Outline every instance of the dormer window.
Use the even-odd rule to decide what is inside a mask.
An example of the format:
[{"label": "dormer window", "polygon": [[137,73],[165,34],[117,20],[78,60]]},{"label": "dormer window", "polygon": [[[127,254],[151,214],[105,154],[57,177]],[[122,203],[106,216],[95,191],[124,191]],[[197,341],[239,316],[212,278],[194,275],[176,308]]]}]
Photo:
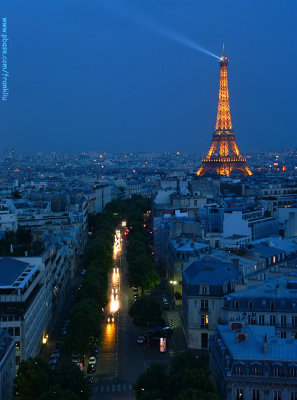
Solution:
[{"label": "dormer window", "polygon": [[201,288],[201,294],[205,294],[203,295],[207,294],[207,286],[206,285],[202,285]]}]

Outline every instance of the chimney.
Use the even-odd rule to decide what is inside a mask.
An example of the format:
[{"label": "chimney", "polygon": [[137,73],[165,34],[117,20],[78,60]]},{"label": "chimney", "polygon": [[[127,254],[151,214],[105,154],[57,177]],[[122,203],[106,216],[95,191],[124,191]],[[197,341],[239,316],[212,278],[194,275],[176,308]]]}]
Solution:
[{"label": "chimney", "polygon": [[246,342],[248,338],[248,333],[246,332],[236,332],[236,343]]},{"label": "chimney", "polygon": [[268,345],[267,340],[267,336],[265,333],[264,340],[264,344],[263,348],[264,354],[267,354],[268,352]]}]

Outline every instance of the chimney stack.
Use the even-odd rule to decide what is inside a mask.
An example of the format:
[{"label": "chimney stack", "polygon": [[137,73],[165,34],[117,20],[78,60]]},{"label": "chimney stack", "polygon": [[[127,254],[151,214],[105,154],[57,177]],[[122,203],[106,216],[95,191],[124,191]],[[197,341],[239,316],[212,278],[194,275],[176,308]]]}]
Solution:
[{"label": "chimney stack", "polygon": [[265,333],[264,340],[264,344],[263,351],[264,349],[264,354],[267,354],[268,352],[268,345],[267,340],[267,336]]}]

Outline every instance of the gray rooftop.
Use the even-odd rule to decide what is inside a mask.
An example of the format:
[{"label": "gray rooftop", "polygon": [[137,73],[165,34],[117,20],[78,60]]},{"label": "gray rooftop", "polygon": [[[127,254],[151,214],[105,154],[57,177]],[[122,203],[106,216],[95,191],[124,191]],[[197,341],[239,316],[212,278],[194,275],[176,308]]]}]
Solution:
[{"label": "gray rooftop", "polygon": [[[269,326],[247,325],[242,328],[242,332],[247,332],[247,337],[246,341],[236,343],[236,330],[232,330],[226,325],[218,325],[217,328],[227,347],[234,360],[247,360],[251,361],[256,360],[264,360],[290,362],[297,362],[297,341],[293,339],[283,339],[276,336],[275,327]],[[264,338],[266,334],[268,349],[267,353],[264,352]]]},{"label": "gray rooftop", "polygon": [[25,262],[10,258],[6,257],[8,258],[1,258],[0,261],[0,286],[11,286],[30,264]]},{"label": "gray rooftop", "polygon": [[287,276],[287,277],[283,276],[278,278],[266,280],[262,284],[250,287],[244,290],[233,293],[228,295],[226,299],[231,299],[232,297],[239,298],[246,298],[250,299],[261,298],[287,298],[294,299],[297,303],[297,274],[295,273]]}]

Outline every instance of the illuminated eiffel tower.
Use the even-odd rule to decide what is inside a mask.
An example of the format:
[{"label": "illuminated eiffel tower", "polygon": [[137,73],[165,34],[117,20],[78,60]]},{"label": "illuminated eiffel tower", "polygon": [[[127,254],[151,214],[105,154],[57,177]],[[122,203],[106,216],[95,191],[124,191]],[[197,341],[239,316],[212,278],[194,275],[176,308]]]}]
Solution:
[{"label": "illuminated eiffel tower", "polygon": [[202,159],[202,164],[197,173],[198,177],[212,171],[216,171],[220,175],[230,176],[231,172],[234,170],[240,171],[244,175],[252,175],[252,173],[246,164],[246,158],[241,155],[236,142],[231,120],[231,116],[229,100],[229,96],[227,72],[228,59],[224,54],[224,44],[223,47],[223,56],[219,59],[220,67],[220,81],[218,106],[215,130],[213,134],[212,142],[206,157]]}]

